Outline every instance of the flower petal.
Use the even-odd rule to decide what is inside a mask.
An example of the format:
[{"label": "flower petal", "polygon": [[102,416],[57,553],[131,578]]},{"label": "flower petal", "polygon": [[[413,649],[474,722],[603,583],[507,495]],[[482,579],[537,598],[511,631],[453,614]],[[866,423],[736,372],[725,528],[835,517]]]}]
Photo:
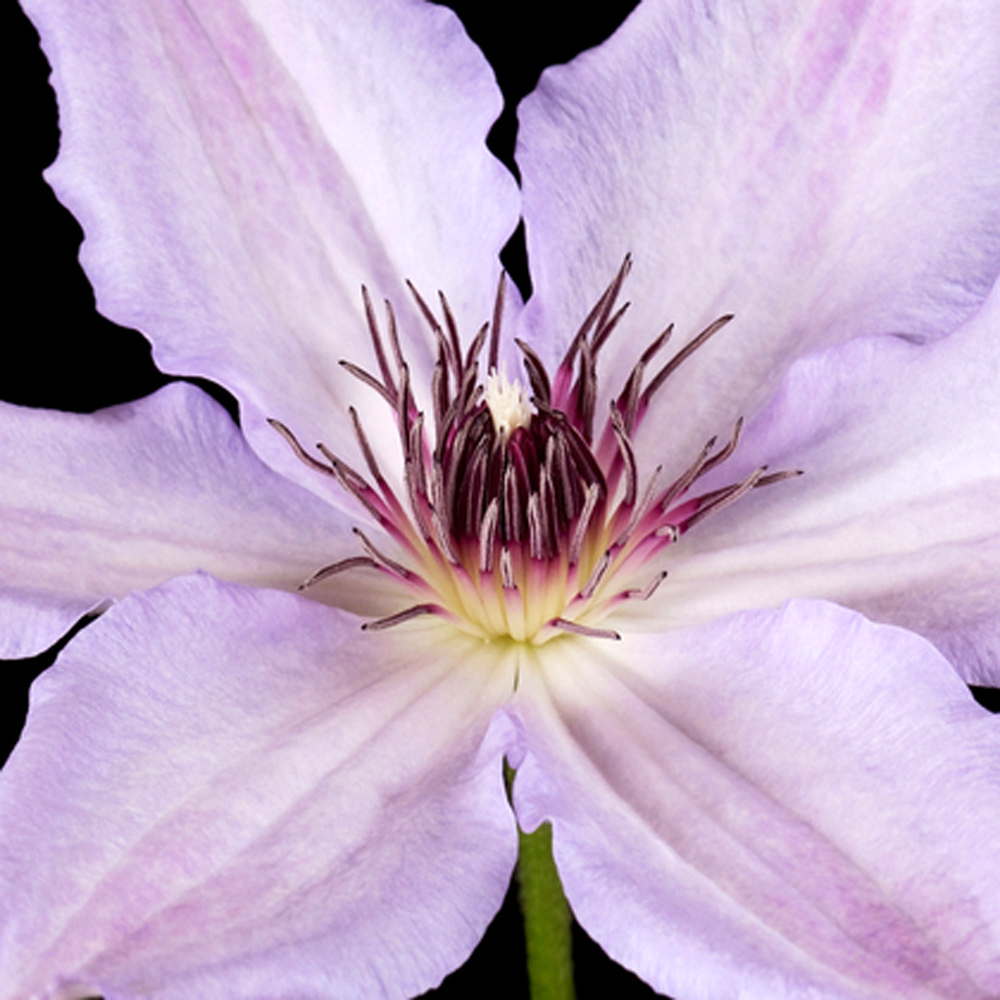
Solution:
[{"label": "flower petal", "polygon": [[950,658],[968,682],[1000,686],[1000,423],[996,398],[1000,376],[1000,283],[978,315],[961,330],[934,345],[919,347],[891,338],[864,339],[802,360],[793,367],[773,403],[749,426],[731,468],[722,466],[704,488],[739,478],[760,464],[805,470],[801,478],[758,491],[686,536],[667,565],[670,575],[649,609],[647,627],[661,629],[669,622],[691,624],[744,608],[779,605],[791,597],[823,597],[854,608],[875,619],[901,625],[928,637]]},{"label": "flower petal", "polygon": [[571,655],[539,655],[537,669],[522,669],[516,711],[525,729],[528,755],[515,781],[515,805],[523,826],[553,820],[555,857],[574,914],[603,948],[658,989],[689,1000],[734,996],[772,1000],[791,997],[984,1000],[1000,992],[1000,796],[997,769],[1000,721],[979,708],[942,657],[921,638],[822,602],[798,602],[779,612],[749,612],[702,627],[656,636],[628,637],[618,646],[574,643]]},{"label": "flower petal", "polygon": [[436,629],[364,634],[348,616],[289,595],[238,588],[201,576],[174,581],[155,591],[127,598],[78,636],[36,685],[26,731],[3,773],[0,797],[0,870],[5,884],[0,995],[21,997],[54,990],[61,996],[228,997],[405,997],[428,988],[466,958],[502,900],[516,855],[516,836],[502,781],[501,757],[510,725],[490,726],[491,715],[511,691],[512,673],[499,659],[470,658],[471,643]]},{"label": "flower petal", "polygon": [[[321,566],[355,550],[346,515],[270,470],[252,453],[225,411],[202,392],[186,384],[172,384],[149,398],[84,416],[0,405],[0,466],[0,513],[5,541],[0,549],[0,575],[9,594],[0,635],[0,656],[27,656],[54,641],[80,614],[109,597],[118,597],[197,569],[237,582],[292,590]],[[370,574],[358,573],[350,584],[316,592],[329,601],[347,600]]]},{"label": "flower petal", "polygon": [[64,596],[34,589],[0,586],[0,661],[33,657],[53,646],[78,621],[87,615],[99,613],[105,606],[105,602]]},{"label": "flower petal", "polygon": [[796,356],[857,335],[891,333],[922,339],[951,331],[983,299],[1000,267],[1000,59],[1000,8],[988,0],[815,1],[791,4],[775,0],[706,5],[689,0],[645,0],[608,42],[565,66],[549,68],[520,110],[518,163],[523,175],[527,240],[536,293],[524,318],[538,339],[563,346],[628,251],[636,260],[624,294],[634,305],[609,346],[605,374],[618,384],[647,342],[673,321],[681,344],[721,314],[736,313],[736,321],[685,364],[685,374],[665,390],[661,426],[674,426],[684,448],[700,447],[720,418],[751,412]]},{"label": "flower petal", "polygon": [[[104,314],[151,337],[158,365],[166,371],[209,376],[237,393],[250,439],[272,465],[304,474],[262,418],[279,417],[310,445],[344,424],[342,404],[356,388],[337,360],[370,361],[359,289],[366,281],[376,297],[391,295],[406,322],[416,314],[401,279],[409,277],[429,296],[446,288],[459,320],[477,326],[489,316],[498,269],[497,253],[517,221],[519,200],[513,179],[485,149],[485,134],[502,103],[490,70],[450,10],[412,0],[295,0],[277,5],[266,0],[59,0],[24,4],[38,27],[53,66],[64,142],[50,181],[87,233],[81,256]],[[427,339],[426,326],[404,323],[403,332]]]}]

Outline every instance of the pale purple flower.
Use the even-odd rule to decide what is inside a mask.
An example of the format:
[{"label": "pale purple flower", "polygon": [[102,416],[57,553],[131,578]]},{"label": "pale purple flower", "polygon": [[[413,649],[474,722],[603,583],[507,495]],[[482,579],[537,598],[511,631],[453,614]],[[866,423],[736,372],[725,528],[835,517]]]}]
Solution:
[{"label": "pale purple flower", "polygon": [[[87,232],[82,256],[104,314],[147,333],[163,370],[212,377],[239,397],[243,433],[199,390],[177,383],[145,400],[84,416],[2,407],[0,654],[14,657],[45,647],[84,611],[116,598],[36,684],[29,723],[0,783],[0,997],[405,997],[427,989],[465,960],[502,900],[516,855],[515,818],[503,791],[502,757],[518,766],[513,802],[522,827],[553,821],[555,858],[576,918],[613,957],[677,998],[985,998],[1000,996],[1000,736],[962,681],[1000,684],[1000,291],[990,291],[1000,265],[1000,9],[989,0],[713,4],[646,0],[611,41],[546,75],[519,113],[523,195],[482,144],[500,101],[489,70],[450,12],[412,0],[34,0],[26,2],[54,66],[64,145],[49,179]],[[431,298],[443,288],[467,344],[493,310],[497,254],[522,213],[536,293],[525,306],[509,292],[499,361],[520,378],[519,334],[553,372],[580,322],[629,252],[635,262],[621,294],[633,304],[600,352],[595,442],[645,348],[671,320],[681,345],[723,313],[736,316],[665,381],[633,434],[611,427],[603,459],[638,496],[661,465],[657,501],[711,438],[748,419],[739,447],[676,502],[749,479],[763,465],[807,474],[749,493],[673,541],[663,508],[655,554],[597,576],[594,592],[611,598],[668,575],[654,593],[558,605],[551,587],[576,573],[570,554],[587,494],[585,481],[566,526],[534,520],[521,551],[555,537],[561,551],[535,560],[554,611],[515,642],[452,599],[449,559],[414,561],[334,479],[304,464],[267,420],[279,420],[317,461],[319,440],[360,470],[366,465],[347,407],[355,406],[384,473],[408,502],[398,431],[380,396],[337,364],[343,358],[378,375],[359,290],[393,302],[411,387],[431,429],[436,347],[402,278]],[[486,510],[475,541],[498,558],[482,570],[507,621],[529,580],[508,565]],[[444,565],[432,612],[383,630],[358,627],[416,603],[396,560],[427,579]],[[361,554],[353,526],[363,526],[372,562],[297,590],[321,566]],[[427,512],[417,531],[439,532],[433,469],[425,469]],[[387,347],[392,397],[405,382]]]}]

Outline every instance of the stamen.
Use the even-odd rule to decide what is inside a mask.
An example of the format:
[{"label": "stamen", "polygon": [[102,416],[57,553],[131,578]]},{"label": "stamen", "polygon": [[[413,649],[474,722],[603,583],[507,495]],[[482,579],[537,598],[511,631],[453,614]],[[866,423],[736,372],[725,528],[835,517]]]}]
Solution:
[{"label": "stamen", "polygon": [[640,358],[639,365],[647,366],[653,358],[672,337],[674,330],[674,324],[670,323],[650,344],[643,353]]},{"label": "stamen", "polygon": [[431,398],[434,411],[434,423],[439,438],[443,436],[448,425],[449,400],[446,369],[444,361],[440,359],[434,365],[431,380]]},{"label": "stamen", "polygon": [[499,347],[502,319],[505,306],[506,292],[506,271],[500,271],[490,327],[490,336],[487,372],[491,372],[497,369],[499,358]]},{"label": "stamen", "polygon": [[526,371],[533,394],[545,405],[549,405],[551,400],[551,386],[542,361],[530,346],[524,341],[518,338],[515,342],[524,355],[524,362]]},{"label": "stamen", "polygon": [[405,279],[405,283],[408,289],[416,303],[420,312],[440,345],[444,346],[447,351],[448,345],[447,340],[444,335],[444,332],[439,322],[413,283],[409,279]]},{"label": "stamen", "polygon": [[281,422],[272,418],[268,418],[269,425],[276,430],[289,445],[296,457],[313,470],[327,475],[336,476],[333,468],[329,467],[308,454],[291,431]]},{"label": "stamen", "polygon": [[558,550],[557,512],[551,477],[547,468],[544,465],[540,471],[539,488],[539,507],[542,517],[544,544],[544,553],[546,558],[553,556]]},{"label": "stamen", "polygon": [[634,504],[637,493],[637,467],[634,453],[625,431],[623,419],[616,406],[612,406],[610,419],[618,445],[625,472],[625,495],[622,501],[623,506],[630,507]]},{"label": "stamen", "polygon": [[540,502],[537,492],[529,496],[527,506],[527,517],[529,532],[529,552],[532,559],[540,560],[544,558],[542,516],[540,510]]},{"label": "stamen", "polygon": [[480,556],[479,567],[481,572],[486,573],[492,571],[493,561],[493,548],[496,536],[499,516],[499,502],[495,497],[490,503],[482,519],[479,530],[479,548]]},{"label": "stamen", "polygon": [[622,307],[613,319],[608,320],[626,278],[631,270],[632,264],[631,254],[626,254],[619,269],[604,295],[601,309],[596,320],[591,346],[593,352],[595,356],[624,312],[629,307],[627,303]]},{"label": "stamen", "polygon": [[362,295],[365,314],[370,337],[376,357],[377,364],[382,375],[382,382],[392,406],[396,391],[394,380],[385,355],[378,326],[370,296],[367,287],[362,284]]},{"label": "stamen", "polygon": [[363,568],[388,573],[415,595],[416,604],[362,626],[371,630],[390,628],[431,613],[486,641],[501,636],[542,644],[560,630],[591,638],[621,638],[615,630],[583,624],[580,619],[599,621],[623,600],[649,600],[667,575],[658,567],[643,587],[617,587],[710,514],[722,510],[756,488],[797,475],[799,470],[768,473],[763,465],[740,482],[691,498],[691,485],[736,453],[744,423],[737,419],[729,440],[717,452],[714,436],[687,469],[665,491],[659,487],[660,465],[647,480],[641,473],[632,435],[656,393],[679,366],[733,318],[726,314],[702,330],[645,382],[647,370],[673,335],[669,325],[644,348],[612,402],[596,443],[594,423],[598,401],[597,356],[621,324],[630,303],[618,301],[633,261],[628,254],[577,331],[551,380],[540,357],[527,342],[517,340],[531,394],[498,370],[507,276],[499,275],[492,315],[464,350],[454,313],[444,292],[438,292],[439,318],[411,283],[405,283],[434,339],[428,419],[418,407],[390,302],[381,328],[368,288],[362,288],[364,314],[376,366],[370,371],[347,360],[340,362],[346,372],[377,392],[392,409],[399,435],[404,489],[398,499],[356,409],[347,407],[367,478],[321,443],[316,446],[323,461],[307,452],[284,423],[269,421],[308,468],[334,478],[396,542],[403,562],[386,554],[360,529],[354,528],[362,553],[324,565],[299,586],[301,591],[342,572]]},{"label": "stamen", "polygon": [[349,484],[346,488],[353,490],[358,489],[371,491],[363,476],[336,455],[323,443],[319,442],[316,446],[328,461],[334,473],[340,478],[346,479]]},{"label": "stamen", "polygon": [[389,339],[397,369],[400,371],[406,367],[399,340],[396,320],[394,311],[390,301],[386,298],[384,301]]},{"label": "stamen", "polygon": [[671,485],[659,501],[660,509],[664,513],[669,510],[674,501],[686,491],[700,475],[718,438],[713,436],[706,444],[699,455],[689,468]]},{"label": "stamen", "polygon": [[[374,491],[360,474],[349,465],[331,452],[323,443],[318,443],[317,448],[330,464],[326,466],[302,452],[310,466],[333,476],[341,487],[355,497],[371,514],[380,525],[391,530],[392,526],[392,514],[383,499]],[[301,449],[296,440],[295,444]]]},{"label": "stamen", "polygon": [[400,370],[400,387],[396,404],[396,415],[401,441],[405,442],[408,438],[411,416],[415,418],[417,411],[414,404],[410,384],[409,367],[404,363]]},{"label": "stamen", "polygon": [[396,396],[384,385],[376,378],[364,369],[346,360],[342,359],[337,363],[347,371],[362,382],[378,392],[391,406],[395,407],[396,403]]},{"label": "stamen", "polygon": [[623,533],[615,542],[615,547],[624,546],[653,503],[653,495],[663,467],[658,465],[644,488],[642,497],[634,507],[628,523]]},{"label": "stamen", "polygon": [[503,586],[505,590],[512,590],[516,588],[510,551],[506,546],[501,549],[500,562],[501,578]]},{"label": "stamen", "polygon": [[604,323],[600,325],[595,333],[591,346],[592,351],[595,356],[610,336],[632,304],[627,302],[622,304],[612,317]]},{"label": "stamen", "polygon": [[358,538],[362,546],[372,560],[395,574],[405,581],[413,578],[415,574],[405,566],[382,553],[374,545],[359,528],[353,527],[353,532]]},{"label": "stamen", "polygon": [[456,397],[460,403],[458,412],[459,420],[474,408],[484,393],[484,388],[481,384],[477,384],[478,366],[474,364],[465,373]]},{"label": "stamen", "polygon": [[655,575],[642,589],[630,589],[623,592],[623,596],[628,599],[636,599],[644,601],[648,600],[659,587],[662,582],[667,578],[667,571],[664,570]]},{"label": "stamen", "polygon": [[352,479],[348,473],[354,472],[338,460],[334,466],[334,474],[339,485],[359,502],[383,528],[392,528],[387,509],[378,501],[377,495],[362,479],[360,483]]},{"label": "stamen", "polygon": [[382,568],[375,560],[366,556],[352,556],[321,568],[312,574],[296,588],[299,592],[303,591],[332,576],[346,571],[365,567],[378,569]]},{"label": "stamen", "polygon": [[438,510],[436,508],[432,513],[432,519],[438,544],[448,562],[455,566],[460,565],[460,561],[451,541],[450,533]]},{"label": "stamen", "polygon": [[597,330],[612,309],[626,275],[631,268],[631,254],[626,254],[619,270],[586,317],[568,347],[559,368],[560,373],[571,371],[578,353],[590,332],[597,324]]},{"label": "stamen", "polygon": [[367,631],[375,631],[384,630],[404,623],[413,619],[424,615],[435,614],[441,615],[445,614],[445,609],[435,603],[422,603],[385,617],[363,623],[361,629]]},{"label": "stamen", "polygon": [[759,488],[804,475],[804,470],[797,469],[791,470],[783,470],[767,474],[763,476],[754,484],[754,488]]},{"label": "stamen", "polygon": [[419,482],[423,485],[424,479],[424,438],[423,434],[424,424],[424,414],[419,412],[410,428],[405,448],[405,458],[414,462]]},{"label": "stamen", "polygon": [[592,597],[602,580],[608,569],[612,557],[610,551],[605,551],[600,558],[590,576],[583,587],[579,592],[579,596],[586,600]]},{"label": "stamen", "polygon": [[549,440],[548,447],[552,454],[547,459],[555,488],[556,497],[559,502],[559,513],[562,523],[568,524],[581,508],[584,495],[581,482],[570,464],[570,459],[564,436],[557,430]]},{"label": "stamen", "polygon": [[444,292],[439,289],[438,294],[448,333],[448,338],[451,345],[456,366],[456,378],[460,378],[462,371],[462,354],[457,325]]},{"label": "stamen", "polygon": [[457,511],[453,523],[453,533],[460,537],[475,537],[479,535],[485,510],[484,505],[488,503],[487,466],[489,459],[485,449],[478,449],[466,475],[466,486],[464,500],[460,493],[456,498],[457,504],[461,512]]},{"label": "stamen", "polygon": [[462,377],[462,365],[460,353],[456,351],[456,344],[441,325],[411,282],[407,281],[407,285],[416,301],[438,344],[439,354],[438,362],[441,366],[442,393],[447,399],[449,378],[453,374],[457,385]]},{"label": "stamen", "polygon": [[686,360],[735,317],[731,313],[720,317],[703,330],[688,344],[677,353],[661,370],[653,379],[642,394],[641,404],[644,408],[648,406],[650,400],[670,375]]},{"label": "stamen", "polygon": [[741,435],[744,422],[744,418],[740,416],[735,423],[732,435],[728,443],[717,453],[708,460],[700,469],[696,478],[699,478],[718,466],[729,458],[735,451],[738,445]]},{"label": "stamen", "polygon": [[581,431],[583,438],[589,446],[593,440],[593,421],[597,398],[597,382],[595,361],[591,346],[585,341],[581,346],[581,355],[580,374],[578,382],[578,403],[577,407],[581,422]]},{"label": "stamen", "polygon": [[[423,489],[424,484],[422,459],[411,458],[406,460],[404,468],[404,475],[407,488],[407,495],[420,535],[426,542],[431,540],[433,536],[432,528],[426,517],[425,507],[429,507],[429,501]],[[419,455],[419,449],[415,454]]]},{"label": "stamen", "polygon": [[349,406],[348,410],[356,436],[366,464],[372,476],[381,486],[384,481],[376,460],[356,410],[353,406]]},{"label": "stamen", "polygon": [[590,528],[590,523],[600,497],[600,487],[596,484],[591,484],[586,489],[584,505],[573,533],[569,550],[569,563],[572,567],[578,564],[583,544]]},{"label": "stamen", "polygon": [[603,638],[617,641],[621,641],[621,635],[616,631],[588,626],[559,617],[556,617],[547,622],[548,626],[592,638]]},{"label": "stamen", "polygon": [[641,384],[645,370],[645,366],[641,360],[633,368],[621,394],[613,404],[622,415],[622,420],[625,433],[630,435],[634,429],[635,418],[637,414]]},{"label": "stamen", "polygon": [[716,492],[711,500],[699,508],[684,524],[684,531],[688,530],[710,514],[720,511],[742,497],[756,486],[766,470],[765,465],[757,469],[740,484]]},{"label": "stamen", "polygon": [[[445,487],[444,502],[444,514],[448,519],[448,527],[451,533],[458,537],[469,527],[469,521],[455,516],[462,511],[457,502],[460,488],[466,488],[469,483],[469,476],[479,464],[487,461],[486,453],[492,442],[485,434],[476,433],[476,417],[466,427],[466,434],[461,437],[462,448],[457,447],[452,451],[448,464],[442,466]],[[466,439],[472,440],[471,452],[466,451],[464,447]]]},{"label": "stamen", "polygon": [[467,372],[477,365],[478,359],[481,352],[490,328],[488,323],[482,325],[470,345],[465,357],[463,365],[465,371]]},{"label": "stamen", "polygon": [[508,465],[504,472],[503,491],[503,525],[504,537],[509,541],[518,542],[523,539],[525,525],[523,504],[514,468]]},{"label": "stamen", "polygon": [[623,420],[626,433],[632,435],[639,407],[641,384],[648,364],[659,350],[665,345],[672,335],[674,327],[671,323],[646,349],[632,370],[621,394],[616,401],[617,405],[623,416]]}]

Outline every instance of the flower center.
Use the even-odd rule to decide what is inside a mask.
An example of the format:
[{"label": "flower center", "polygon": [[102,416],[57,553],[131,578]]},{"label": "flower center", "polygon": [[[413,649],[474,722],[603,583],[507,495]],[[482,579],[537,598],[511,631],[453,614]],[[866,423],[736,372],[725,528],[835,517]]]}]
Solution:
[{"label": "flower center", "polygon": [[522,427],[526,428],[530,425],[532,413],[523,388],[518,381],[508,382],[504,373],[497,374],[495,371],[488,374],[485,389],[485,402],[493,421],[494,428],[505,442],[513,431]]},{"label": "flower center", "polygon": [[[619,635],[601,623],[620,602],[648,598],[667,574],[647,565],[701,520],[756,488],[799,473],[756,470],[742,482],[692,497],[695,481],[735,452],[743,421],[738,420],[729,442],[717,449],[714,437],[679,478],[665,486],[658,485],[659,467],[642,483],[630,439],[655,394],[681,363],[733,318],[721,316],[666,362],[644,386],[646,369],[671,337],[671,326],[653,340],[640,357],[611,407],[599,436],[594,433],[597,392],[596,358],[628,306],[616,304],[631,261],[627,258],[574,337],[552,379],[530,345],[519,341],[531,394],[497,370],[504,292],[502,277],[491,322],[483,326],[464,352],[448,302],[441,294],[441,322],[412,286],[411,292],[439,347],[430,390],[435,431],[432,441],[413,396],[391,306],[386,302],[386,335],[382,333],[367,291],[362,294],[379,375],[344,360],[341,365],[380,394],[393,411],[399,433],[406,498],[404,505],[379,468],[356,411],[349,412],[369,474],[366,478],[321,444],[322,461],[307,453],[285,425],[270,421],[309,467],[335,478],[373,517],[398,550],[390,555],[355,528],[364,553],[318,569],[299,589],[310,587],[335,574],[364,567],[390,575],[414,595],[414,602],[393,615],[365,623],[367,629],[388,628],[424,614],[439,615],[486,641],[504,637],[539,644],[565,631],[615,640]],[[487,353],[485,384],[479,378],[479,364],[485,346]]]}]

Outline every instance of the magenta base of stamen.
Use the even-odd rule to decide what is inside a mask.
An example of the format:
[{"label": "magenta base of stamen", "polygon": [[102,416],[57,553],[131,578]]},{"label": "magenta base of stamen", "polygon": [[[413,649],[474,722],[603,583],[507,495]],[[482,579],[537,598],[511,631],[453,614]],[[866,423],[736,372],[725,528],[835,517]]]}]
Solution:
[{"label": "magenta base of stamen", "polygon": [[364,624],[370,630],[392,628],[426,615],[439,616],[483,640],[504,637],[536,643],[564,634],[616,640],[618,633],[597,623],[625,600],[649,600],[667,574],[649,564],[699,521],[756,488],[792,475],[759,469],[743,481],[698,497],[688,495],[695,481],[735,452],[743,421],[738,421],[730,441],[716,451],[714,438],[680,478],[658,491],[658,468],[644,485],[630,438],[671,373],[733,318],[722,316],[668,360],[643,388],[646,369],[670,338],[671,326],[658,335],[640,356],[595,439],[598,353],[627,311],[616,303],[632,261],[629,256],[590,312],[551,379],[531,346],[519,341],[532,394],[530,410],[517,383],[493,377],[485,393],[478,359],[488,339],[488,376],[496,372],[505,287],[501,277],[491,322],[482,327],[465,353],[447,299],[440,293],[441,321],[411,285],[410,289],[439,349],[431,385],[435,438],[430,442],[423,413],[416,407],[392,309],[387,302],[385,339],[367,291],[362,294],[379,375],[346,361],[343,368],[376,391],[393,411],[399,431],[407,502],[404,506],[383,477],[356,411],[349,412],[371,482],[321,444],[322,461],[307,453],[285,425],[270,421],[308,467],[337,479],[402,551],[390,555],[359,530],[355,530],[365,554],[322,567],[303,586],[315,586],[328,576],[364,566],[389,573],[414,594],[415,604]]}]

